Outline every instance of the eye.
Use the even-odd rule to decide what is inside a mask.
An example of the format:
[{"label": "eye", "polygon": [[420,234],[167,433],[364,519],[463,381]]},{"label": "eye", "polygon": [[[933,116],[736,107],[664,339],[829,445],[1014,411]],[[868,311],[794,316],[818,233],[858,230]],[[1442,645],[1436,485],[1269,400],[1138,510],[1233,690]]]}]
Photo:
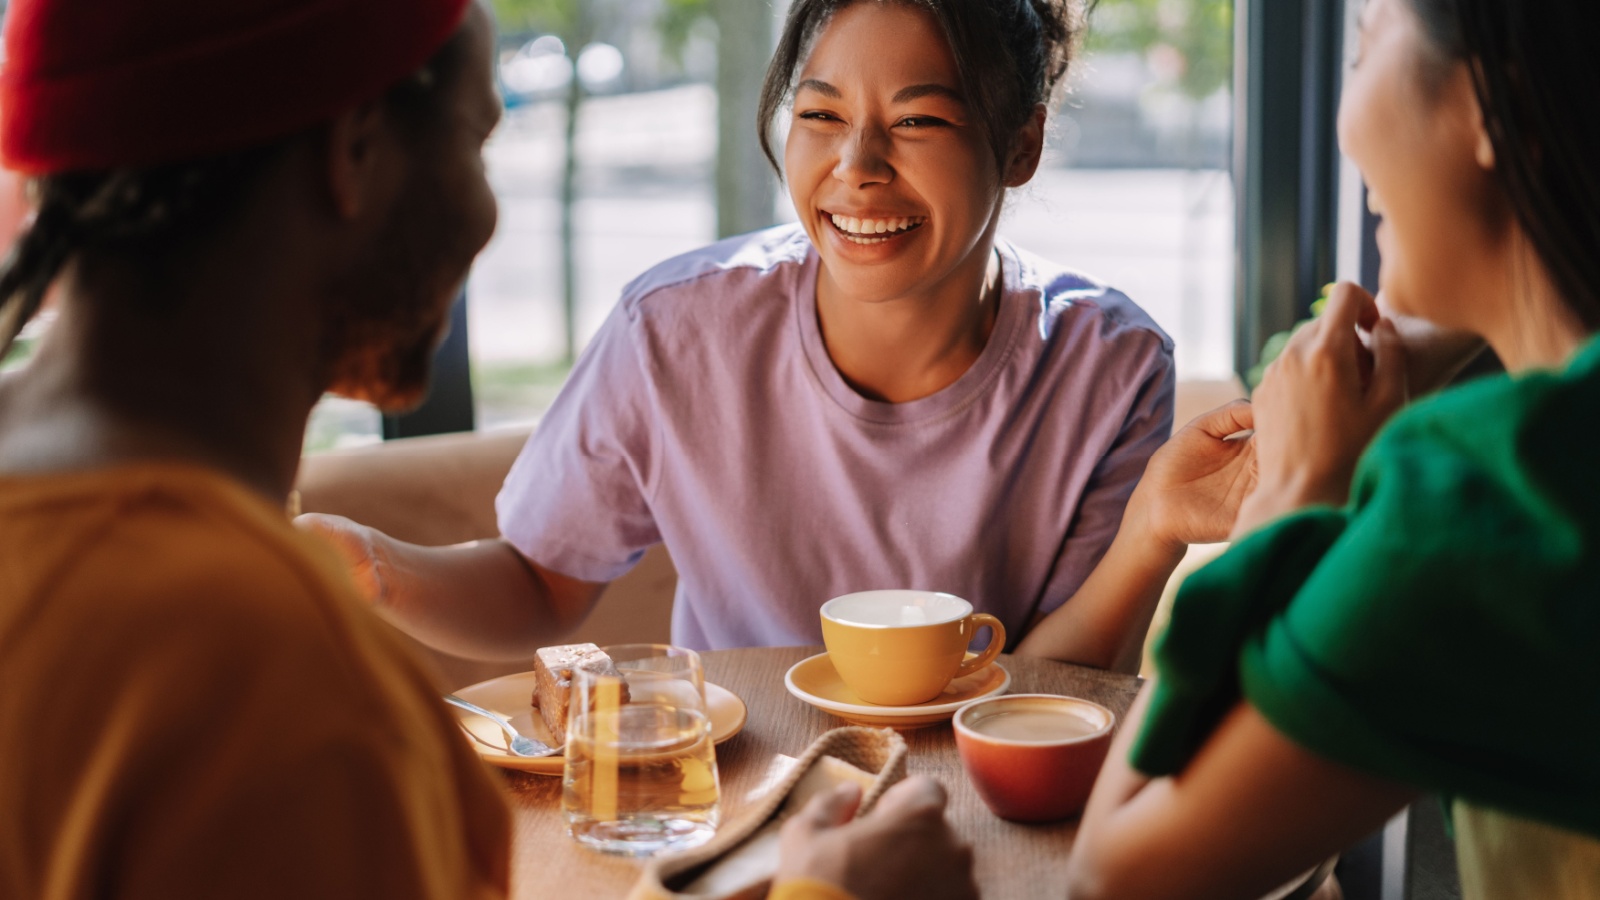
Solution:
[{"label": "eye", "polygon": [[805,120],[820,121],[837,121],[837,118],[830,113],[812,110],[799,113],[798,118]]},{"label": "eye", "polygon": [[906,116],[896,122],[897,127],[916,129],[921,129],[945,126],[949,124],[944,120],[929,116]]}]

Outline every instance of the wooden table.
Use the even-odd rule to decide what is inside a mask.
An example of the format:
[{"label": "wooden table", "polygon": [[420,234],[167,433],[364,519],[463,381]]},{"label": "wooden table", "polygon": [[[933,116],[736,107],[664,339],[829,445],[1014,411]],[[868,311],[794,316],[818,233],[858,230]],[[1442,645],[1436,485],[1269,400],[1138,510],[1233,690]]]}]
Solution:
[{"label": "wooden table", "polygon": [[[904,732],[910,748],[909,771],[935,777],[950,791],[949,817],[960,834],[974,846],[977,881],[986,898],[1060,897],[1064,863],[1077,827],[1076,820],[1048,825],[1018,825],[998,819],[984,806],[963,773],[949,723]],[[779,755],[797,756],[821,733],[845,723],[788,695],[782,680],[788,667],[823,648],[805,648],[763,648],[708,652],[703,655],[708,680],[732,690],[747,703],[749,716],[743,732],[717,748],[724,822],[744,808]],[[581,848],[567,835],[560,807],[560,778],[507,772],[504,779],[514,810],[513,898],[599,898],[624,896],[642,864]],[[1135,677],[1037,659],[1001,656],[1001,662],[1014,678],[1008,692],[1065,694],[1094,700],[1122,716],[1131,704],[1141,682]]]}]

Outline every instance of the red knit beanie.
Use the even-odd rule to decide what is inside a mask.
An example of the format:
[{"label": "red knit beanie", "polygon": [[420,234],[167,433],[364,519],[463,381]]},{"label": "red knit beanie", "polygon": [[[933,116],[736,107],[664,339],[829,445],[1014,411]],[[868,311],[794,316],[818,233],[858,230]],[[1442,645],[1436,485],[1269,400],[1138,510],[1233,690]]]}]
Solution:
[{"label": "red knit beanie", "polygon": [[0,165],[29,174],[144,166],[203,157],[250,146],[315,125],[376,96],[426,62],[457,29],[469,0],[12,0],[5,29],[5,60],[0,71]]}]

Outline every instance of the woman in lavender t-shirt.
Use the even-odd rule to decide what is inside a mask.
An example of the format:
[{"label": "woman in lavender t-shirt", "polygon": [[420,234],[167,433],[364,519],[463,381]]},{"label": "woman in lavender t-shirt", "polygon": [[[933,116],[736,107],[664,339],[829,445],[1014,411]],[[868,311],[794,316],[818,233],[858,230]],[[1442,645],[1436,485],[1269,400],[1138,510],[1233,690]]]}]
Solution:
[{"label": "woman in lavender t-shirt", "polygon": [[1080,26],[1078,5],[1044,0],[896,3],[795,0],[760,103],[764,148],[778,165],[765,131],[781,115],[789,118],[782,168],[800,223],[732,239],[663,263],[631,283],[514,466],[497,503],[503,538],[448,550],[410,547],[352,523],[322,521],[366,575],[376,601],[421,639],[453,652],[482,657],[523,657],[584,617],[604,586],[664,540],[681,575],[673,616],[673,641],[696,648],[819,643],[818,606],[842,592],[893,587],[948,591],[999,617],[1020,648],[1102,667],[1133,665],[1158,592],[1187,542],[1224,536],[1248,476],[1247,443],[1221,440],[1248,425],[1248,406],[1229,407],[1192,428],[1151,463],[1172,429],[1173,345],[1140,308],[1112,288],[1024,253],[994,235],[1007,189],[1027,183],[1038,166],[1049,104]]}]

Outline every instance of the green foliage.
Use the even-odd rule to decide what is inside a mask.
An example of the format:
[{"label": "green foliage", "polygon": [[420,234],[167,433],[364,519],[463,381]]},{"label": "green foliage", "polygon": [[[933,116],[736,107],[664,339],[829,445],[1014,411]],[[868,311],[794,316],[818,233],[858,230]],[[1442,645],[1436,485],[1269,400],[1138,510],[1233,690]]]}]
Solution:
[{"label": "green foliage", "polygon": [[1091,19],[1086,44],[1090,51],[1135,52],[1147,55],[1160,54],[1171,61],[1178,72],[1176,85],[1183,93],[1196,98],[1205,97],[1232,82],[1233,0],[1099,0]]},{"label": "green foliage", "polygon": [[0,371],[9,371],[24,366],[30,358],[35,348],[36,340],[24,337],[19,337],[0,360]]},{"label": "green foliage", "polygon": [[492,361],[476,361],[472,367],[472,384],[480,422],[490,423],[522,420],[542,414],[553,402],[570,373],[570,364],[561,362],[543,363]]},{"label": "green foliage", "polygon": [[1264,344],[1257,363],[1246,374],[1245,380],[1248,388],[1253,391],[1260,383],[1268,366],[1282,353],[1295,331],[1319,316],[1323,313],[1334,285],[1330,284],[1324,286],[1318,299],[1310,305],[1311,317],[1296,323],[1290,330],[1275,333],[1268,337]]},{"label": "green foliage", "polygon": [[561,34],[568,33],[578,19],[579,5],[589,0],[492,0],[492,4],[500,29],[505,32],[538,31]]},{"label": "green foliage", "polygon": [[[582,44],[596,30],[596,26],[605,22],[611,5],[604,0],[491,0],[501,32],[516,33],[533,31],[556,34],[571,43],[575,36]],[[680,54],[695,25],[712,14],[712,0],[665,0],[656,22],[666,52],[675,58]],[[573,47],[568,52],[576,52],[579,48]]]},{"label": "green foliage", "polygon": [[[712,0],[665,0],[657,25],[662,39],[663,52],[670,58],[681,64],[683,51],[694,28],[700,21],[713,15]],[[753,0],[741,0],[741,2],[753,2]]]}]

